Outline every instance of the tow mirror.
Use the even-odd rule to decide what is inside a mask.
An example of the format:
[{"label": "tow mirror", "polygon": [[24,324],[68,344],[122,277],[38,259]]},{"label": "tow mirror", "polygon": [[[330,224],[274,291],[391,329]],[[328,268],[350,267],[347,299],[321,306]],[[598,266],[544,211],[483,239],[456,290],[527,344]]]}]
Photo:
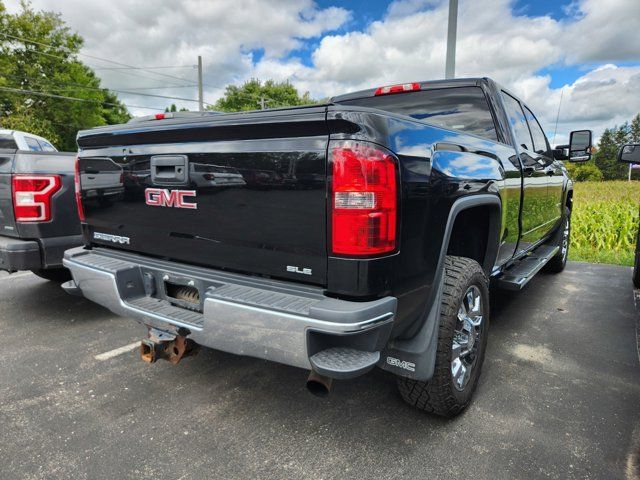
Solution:
[{"label": "tow mirror", "polygon": [[620,149],[618,155],[618,161],[623,163],[636,164],[640,164],[640,144],[624,144]]},{"label": "tow mirror", "polygon": [[569,150],[569,161],[574,162],[584,162],[590,160],[592,147],[592,132],[589,130],[578,130],[576,131],[572,131],[570,135]]}]

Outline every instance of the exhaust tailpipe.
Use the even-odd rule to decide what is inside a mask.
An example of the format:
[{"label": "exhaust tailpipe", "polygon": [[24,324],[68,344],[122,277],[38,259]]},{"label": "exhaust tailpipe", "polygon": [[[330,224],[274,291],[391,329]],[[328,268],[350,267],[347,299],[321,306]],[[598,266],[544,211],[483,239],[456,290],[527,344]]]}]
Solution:
[{"label": "exhaust tailpipe", "polygon": [[311,371],[306,382],[306,386],[310,393],[316,396],[321,397],[327,397],[331,391],[333,379],[319,374],[314,371]]}]

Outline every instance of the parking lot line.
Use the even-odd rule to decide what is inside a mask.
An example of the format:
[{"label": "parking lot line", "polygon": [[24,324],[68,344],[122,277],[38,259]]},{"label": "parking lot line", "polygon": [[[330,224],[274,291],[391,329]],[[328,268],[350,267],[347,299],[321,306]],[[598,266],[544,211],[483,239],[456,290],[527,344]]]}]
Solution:
[{"label": "parking lot line", "polygon": [[101,361],[105,361],[120,355],[131,351],[140,346],[140,342],[135,342],[130,344],[129,344],[94,356],[95,359]]},{"label": "parking lot line", "polygon": [[31,275],[33,274],[30,272],[22,272],[24,273],[10,274],[6,276],[0,277],[0,281],[3,281],[18,278]]}]

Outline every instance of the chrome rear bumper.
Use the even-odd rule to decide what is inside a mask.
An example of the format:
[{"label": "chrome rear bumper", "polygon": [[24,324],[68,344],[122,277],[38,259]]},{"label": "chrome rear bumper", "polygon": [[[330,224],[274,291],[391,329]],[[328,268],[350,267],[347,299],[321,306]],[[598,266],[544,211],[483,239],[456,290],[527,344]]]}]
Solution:
[{"label": "chrome rear bumper", "polygon": [[[320,288],[299,285],[157,260],[143,256],[104,249],[87,250],[81,247],[65,252],[64,264],[72,273],[75,285],[85,297],[120,315],[133,318],[146,326],[178,335],[185,335],[201,345],[231,353],[261,358],[306,369],[311,369],[310,357],[331,348],[356,348],[361,351],[378,352],[387,344],[398,301],[393,296],[366,302],[353,302],[326,297]],[[201,311],[194,311],[179,307],[166,296],[165,281],[193,285],[200,291]],[[351,375],[342,368],[340,379],[362,373],[375,365],[375,361],[367,368],[354,369]]]}]

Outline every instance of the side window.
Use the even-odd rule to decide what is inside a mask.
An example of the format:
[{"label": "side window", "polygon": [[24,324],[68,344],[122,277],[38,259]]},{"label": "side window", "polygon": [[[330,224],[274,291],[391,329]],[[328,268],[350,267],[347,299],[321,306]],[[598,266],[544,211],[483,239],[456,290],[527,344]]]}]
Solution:
[{"label": "side window", "polygon": [[36,138],[24,136],[25,140],[29,148],[29,150],[34,151],[42,151],[42,150],[39,143],[38,142]]},{"label": "side window", "polygon": [[42,149],[42,151],[49,152],[56,152],[56,149],[48,142],[43,140],[39,140],[40,145]]},{"label": "side window", "polygon": [[514,98],[503,91],[502,94],[506,112],[513,129],[517,144],[520,148],[518,149],[533,150],[533,141],[527,124],[526,119],[519,102]]},{"label": "side window", "polygon": [[530,110],[525,106],[524,109],[527,120],[529,125],[533,140],[533,148],[536,153],[550,157],[551,155],[546,137],[539,123],[536,118]]}]

